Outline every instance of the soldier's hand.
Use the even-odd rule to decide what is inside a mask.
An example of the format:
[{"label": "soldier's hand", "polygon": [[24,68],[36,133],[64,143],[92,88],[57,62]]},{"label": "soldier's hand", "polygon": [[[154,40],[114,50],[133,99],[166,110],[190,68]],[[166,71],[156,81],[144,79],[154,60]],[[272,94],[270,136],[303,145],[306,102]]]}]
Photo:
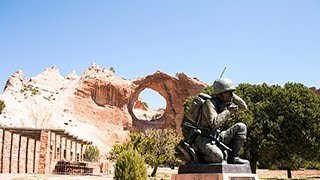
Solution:
[{"label": "soldier's hand", "polygon": [[238,109],[238,106],[237,105],[232,103],[228,108],[228,110],[229,110],[231,114],[233,114],[237,113]]}]

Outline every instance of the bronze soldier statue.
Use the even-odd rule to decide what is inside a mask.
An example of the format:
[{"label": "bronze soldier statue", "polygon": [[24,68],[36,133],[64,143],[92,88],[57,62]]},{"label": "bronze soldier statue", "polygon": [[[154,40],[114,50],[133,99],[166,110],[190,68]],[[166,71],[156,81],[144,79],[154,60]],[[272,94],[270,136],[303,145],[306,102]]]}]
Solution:
[{"label": "bronze soldier statue", "polygon": [[[247,128],[244,123],[236,123],[226,130],[221,130],[223,124],[235,114],[246,110],[247,106],[243,99],[242,99],[234,93],[235,87],[230,79],[226,78],[218,78],[213,84],[214,92],[209,99],[205,100],[203,104],[199,122],[197,128],[198,135],[193,138],[192,142],[190,142],[196,153],[197,157],[206,163],[218,163],[226,161],[230,164],[249,164],[249,161],[241,158],[239,156],[240,151],[246,138]],[[225,145],[230,148],[226,154],[226,150]]]}]

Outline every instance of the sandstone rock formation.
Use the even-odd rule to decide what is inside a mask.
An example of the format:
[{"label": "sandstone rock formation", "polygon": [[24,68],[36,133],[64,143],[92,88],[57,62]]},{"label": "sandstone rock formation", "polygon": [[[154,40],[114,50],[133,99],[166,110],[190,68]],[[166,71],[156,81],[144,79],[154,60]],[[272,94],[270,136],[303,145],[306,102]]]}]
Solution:
[{"label": "sandstone rock formation", "polygon": [[[143,131],[148,128],[174,128],[179,134],[181,131],[180,126],[183,114],[183,103],[185,99],[200,92],[207,84],[181,73],[174,77],[168,75],[162,72],[158,71],[150,75],[131,80],[125,80],[114,75],[113,71],[94,64],[78,76],[74,71],[65,77],[61,76],[57,67],[48,68],[43,72],[36,76],[29,79],[24,79],[22,71],[18,71],[9,78],[0,99],[5,101],[6,107],[0,117],[0,122],[8,126],[36,127],[49,128],[63,128],[82,139],[93,141],[93,144],[99,147],[102,153],[107,153],[114,143],[127,141],[129,131]],[[149,121],[145,120],[133,113],[135,108],[139,108],[143,110],[149,110],[142,107],[140,103],[139,95],[145,88],[149,88],[159,93],[166,100],[166,108],[154,119]]]},{"label": "sandstone rock formation", "polygon": [[[128,107],[129,112],[133,120],[133,129],[141,131],[147,128],[171,128],[176,129],[176,132],[181,133],[181,123],[183,115],[183,103],[189,96],[194,95],[198,93],[205,87],[204,83],[195,79],[190,78],[185,74],[181,73],[174,77],[168,75],[159,71],[145,77],[136,79],[132,81],[133,85],[133,93],[129,102]],[[159,93],[166,101],[166,108],[162,116],[152,121],[147,121],[141,120],[135,116],[132,110],[134,106],[134,104],[137,100],[140,94],[145,88],[149,88]]]},{"label": "sandstone rock formation", "polygon": [[320,88],[318,89],[315,88],[317,87],[312,87],[309,89],[313,91],[318,95],[320,95]]},{"label": "sandstone rock formation", "polygon": [[148,111],[148,109],[145,104],[140,100],[142,99],[138,99],[135,103],[133,109],[140,109],[146,111]]}]

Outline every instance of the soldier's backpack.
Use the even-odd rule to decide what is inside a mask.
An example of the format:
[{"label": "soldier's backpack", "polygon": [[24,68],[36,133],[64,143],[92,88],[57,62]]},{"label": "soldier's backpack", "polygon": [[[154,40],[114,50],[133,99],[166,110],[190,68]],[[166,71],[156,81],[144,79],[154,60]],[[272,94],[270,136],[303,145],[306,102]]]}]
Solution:
[{"label": "soldier's backpack", "polygon": [[216,98],[214,98],[208,94],[204,93],[199,93],[199,94],[195,96],[192,100],[191,104],[189,108],[185,113],[181,124],[183,136],[188,140],[192,129],[191,127],[185,124],[187,124],[191,125],[197,128],[201,128],[199,125],[203,114],[202,109],[204,102],[208,99],[212,98],[212,101],[210,102],[214,103],[215,106],[218,107],[217,111],[221,112],[221,108],[218,104],[218,102]]},{"label": "soldier's backpack", "polygon": [[207,94],[203,93],[199,93],[199,94],[195,96],[192,102],[188,111],[186,112],[185,117],[187,119],[183,120],[186,121],[192,124],[192,125],[197,127],[199,125],[202,115],[202,106],[203,104],[206,100],[211,98],[211,96]]}]

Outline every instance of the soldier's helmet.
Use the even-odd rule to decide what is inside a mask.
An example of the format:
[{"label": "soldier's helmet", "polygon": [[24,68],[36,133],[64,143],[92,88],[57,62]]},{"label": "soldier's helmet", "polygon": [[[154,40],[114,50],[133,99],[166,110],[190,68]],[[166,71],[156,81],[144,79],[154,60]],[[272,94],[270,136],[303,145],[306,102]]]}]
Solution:
[{"label": "soldier's helmet", "polygon": [[236,88],[233,84],[232,80],[231,80],[227,78],[217,78],[219,79],[215,80],[213,84],[214,94],[220,94],[224,92],[230,91],[234,91]]}]

